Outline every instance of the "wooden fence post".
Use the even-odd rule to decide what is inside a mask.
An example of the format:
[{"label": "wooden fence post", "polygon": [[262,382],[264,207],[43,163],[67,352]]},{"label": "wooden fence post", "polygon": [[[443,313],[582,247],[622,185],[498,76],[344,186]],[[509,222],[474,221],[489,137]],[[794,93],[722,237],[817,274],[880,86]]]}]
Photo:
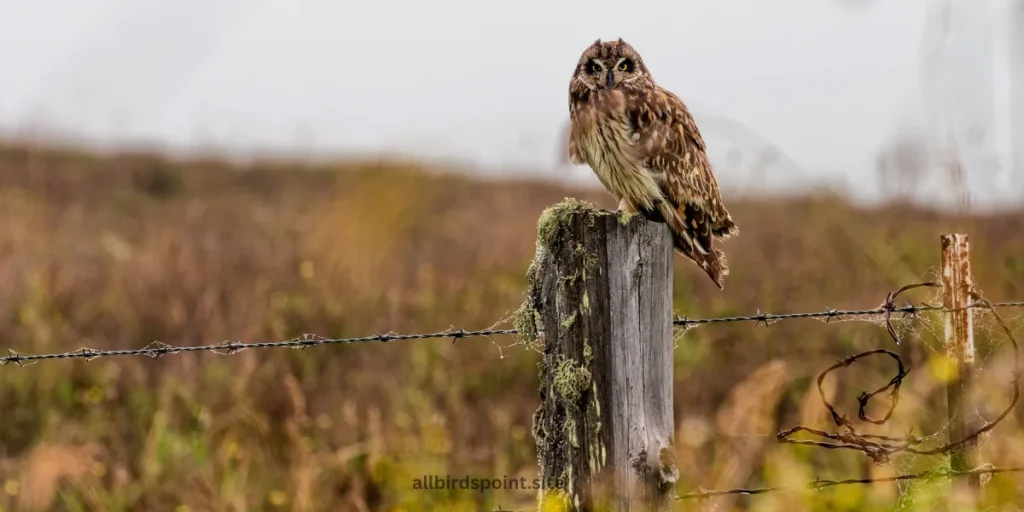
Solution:
[{"label": "wooden fence post", "polygon": [[533,434],[537,444],[540,474],[548,488],[538,491],[541,511],[549,500],[559,501],[570,510],[589,510],[610,505],[611,510],[668,510],[678,476],[673,447],[673,362],[672,291],[673,249],[667,226],[638,217],[598,210],[588,203],[569,199],[546,210],[538,223],[538,253],[529,272],[530,295],[517,317],[517,325],[543,342],[543,357],[540,366],[540,405],[534,417]]},{"label": "wooden fence post", "polygon": [[[974,348],[972,299],[973,281],[970,267],[968,238],[966,234],[941,235],[942,255],[942,285],[943,307],[946,311],[944,330],[947,357],[954,370],[947,386],[948,414],[950,422],[950,442],[962,439],[977,428],[977,409],[972,403],[971,394],[974,378]],[[952,450],[950,454],[951,470],[956,471],[967,471],[975,468],[979,465],[976,440],[972,440]],[[968,494],[975,496],[980,488],[980,475],[968,475]]]}]

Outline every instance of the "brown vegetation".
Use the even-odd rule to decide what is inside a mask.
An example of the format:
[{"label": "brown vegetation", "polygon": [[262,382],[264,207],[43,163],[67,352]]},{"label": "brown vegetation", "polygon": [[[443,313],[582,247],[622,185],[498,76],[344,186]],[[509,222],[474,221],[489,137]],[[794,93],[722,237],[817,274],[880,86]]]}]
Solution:
[{"label": "brown vegetation", "polygon": [[[177,162],[150,155],[99,156],[77,151],[0,146],[0,347],[31,353],[91,348],[138,348],[157,340],[175,345],[293,338],[304,333],[341,336],[508,325],[524,294],[526,268],[534,253],[536,220],[543,209],[569,195],[615,207],[605,193],[530,182],[480,182],[411,165],[374,162],[319,166],[267,162],[237,169],[216,161]],[[509,337],[452,342],[444,340],[244,352],[228,357],[206,353],[160,358],[113,358],[94,361],[49,361],[28,368],[0,367],[0,507],[21,510],[478,510],[531,508],[534,491],[475,492],[413,489],[422,475],[534,478],[536,461],[530,430],[537,399],[537,354]],[[775,444],[774,430],[798,423],[829,428],[812,379],[839,356],[881,346],[900,351],[914,368],[893,424],[872,430],[899,435],[911,427],[930,432],[943,427],[944,395],[932,362],[942,322],[926,314],[907,343],[895,349],[883,330],[873,323],[795,321],[754,328],[751,323],[700,327],[679,335],[676,353],[676,414],[680,493],[705,485],[796,484],[810,479],[879,476],[941,465],[937,459],[902,459],[892,466],[875,466],[863,455]],[[676,308],[680,315],[701,316],[876,306],[901,284],[935,276],[941,232],[962,231],[971,235],[976,279],[990,300],[1024,299],[1024,214],[961,219],[903,206],[858,210],[832,195],[783,200],[727,198],[742,233],[724,245],[733,271],[721,292],[691,263],[677,259]],[[722,500],[721,506],[794,511],[825,502],[835,510],[891,509],[894,503],[928,509],[945,507],[940,483],[892,485],[834,488],[811,495],[783,494]],[[1005,402],[1006,346],[982,315],[978,338],[983,374],[979,385],[994,408]],[[1024,431],[1013,417],[984,439],[984,460],[1003,466],[1024,465]],[[893,370],[876,358],[830,383],[838,405],[849,408],[856,394],[888,380]],[[991,499],[1012,499],[1017,475],[992,478]]]}]

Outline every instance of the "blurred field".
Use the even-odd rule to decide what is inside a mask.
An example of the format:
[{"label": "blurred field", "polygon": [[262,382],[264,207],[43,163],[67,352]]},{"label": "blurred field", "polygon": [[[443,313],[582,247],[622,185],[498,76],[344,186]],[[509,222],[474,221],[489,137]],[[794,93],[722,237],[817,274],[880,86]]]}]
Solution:
[{"label": "blurred field", "polygon": [[[216,161],[175,162],[148,154],[101,156],[75,151],[8,145],[0,148],[0,348],[32,353],[91,348],[138,348],[157,340],[175,345],[285,339],[308,333],[334,337],[509,325],[525,289],[525,272],[534,252],[536,220],[544,208],[570,195],[615,208],[605,193],[531,182],[475,181],[408,164],[372,162],[317,166],[263,162],[240,170]],[[0,505],[5,510],[261,511],[266,510],[509,510],[535,507],[534,491],[437,491],[413,489],[414,479],[431,474],[493,478],[536,475],[530,417],[538,405],[536,353],[506,336],[489,340],[427,341],[165,357],[44,362],[30,367],[0,367]],[[819,372],[840,357],[879,346],[899,351],[913,367],[893,422],[867,431],[896,435],[937,431],[944,426],[944,391],[934,362],[942,321],[926,314],[919,322],[900,320],[908,340],[896,348],[876,322],[793,321],[755,328],[750,324],[699,327],[679,335],[676,353],[676,445],[683,493],[698,488],[796,484],[811,480],[881,476],[942,466],[942,458],[903,458],[878,467],[861,454],[775,444],[774,432],[797,423],[831,429],[812,382]],[[1024,300],[1024,212],[981,218],[952,216],[896,205],[865,211],[825,193],[816,197],[775,200],[726,197],[742,234],[724,245],[733,271],[722,293],[690,263],[677,259],[676,312],[696,316],[874,307],[902,284],[936,277],[941,233],[961,231],[971,235],[975,278],[990,300]],[[925,484],[881,484],[715,500],[718,509],[953,510],[942,481]],[[1011,369],[1008,346],[979,311],[979,392],[988,418],[1006,403]],[[839,405],[855,417],[855,395],[889,381],[892,363],[874,358],[829,383]],[[999,466],[1024,465],[1023,415],[1017,413],[983,439],[984,460]],[[987,486],[989,500],[1012,507],[1022,476],[995,475]],[[1015,329],[1021,326],[1021,310],[1004,310]],[[906,297],[916,302],[935,299],[924,292]]]}]

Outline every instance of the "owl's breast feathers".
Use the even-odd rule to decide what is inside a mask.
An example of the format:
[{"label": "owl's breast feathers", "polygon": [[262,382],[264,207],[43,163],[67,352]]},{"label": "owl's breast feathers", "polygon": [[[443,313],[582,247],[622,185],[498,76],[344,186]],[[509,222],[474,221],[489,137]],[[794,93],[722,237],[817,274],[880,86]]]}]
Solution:
[{"label": "owl's breast feathers", "polygon": [[570,142],[570,159],[590,166],[604,186],[616,197],[625,201],[637,211],[654,210],[664,199],[662,191],[654,176],[648,172],[634,147],[635,137],[628,113],[627,96],[619,88],[605,91],[589,91],[580,97],[574,96],[570,106],[571,131]]}]

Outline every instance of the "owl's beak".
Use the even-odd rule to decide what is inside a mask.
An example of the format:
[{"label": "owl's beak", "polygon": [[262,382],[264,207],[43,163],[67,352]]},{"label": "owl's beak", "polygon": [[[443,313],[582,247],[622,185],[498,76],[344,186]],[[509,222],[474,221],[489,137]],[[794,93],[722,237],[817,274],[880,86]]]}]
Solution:
[{"label": "owl's beak", "polygon": [[606,88],[610,88],[614,87],[614,77],[613,73],[610,69],[607,73],[606,78]]}]

